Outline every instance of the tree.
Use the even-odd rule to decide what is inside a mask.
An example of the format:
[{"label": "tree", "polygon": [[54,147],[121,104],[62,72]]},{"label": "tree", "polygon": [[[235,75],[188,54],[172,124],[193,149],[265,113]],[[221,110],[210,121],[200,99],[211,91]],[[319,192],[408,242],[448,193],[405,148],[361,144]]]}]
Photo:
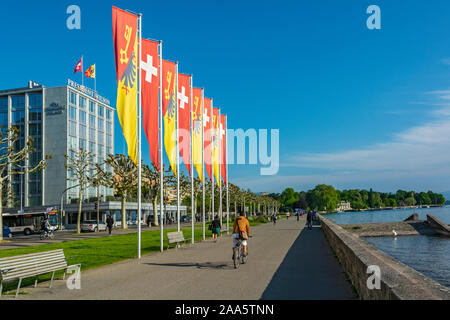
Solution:
[{"label": "tree", "polygon": [[122,154],[114,155],[109,155],[105,161],[108,166],[112,168],[113,172],[104,172],[106,179],[106,185],[111,188],[113,188],[115,193],[121,198],[121,212],[122,228],[127,230],[126,211],[126,206],[127,196],[135,192],[138,184],[138,168],[130,158]]},{"label": "tree", "polygon": [[321,211],[334,211],[338,202],[338,196],[333,186],[321,184],[322,185],[317,185],[314,189],[307,192],[307,200],[310,206],[310,208]]},{"label": "tree", "polygon": [[82,203],[83,195],[85,188],[89,185],[88,178],[89,172],[91,167],[93,163],[94,155],[82,148],[78,150],[70,149],[69,154],[65,154],[66,162],[64,166],[68,171],[68,176],[67,180],[70,181],[77,182],[78,186],[78,204],[77,227],[77,233],[81,233],[80,223],[81,225]]},{"label": "tree", "polygon": [[93,171],[92,168],[90,174],[88,177],[88,181],[90,185],[91,186],[95,188],[97,193],[97,225],[96,232],[99,232],[99,227],[100,219],[99,215],[100,199],[100,194],[99,190],[101,185],[102,186],[107,183],[107,177],[105,173],[101,168],[99,164],[95,164],[95,168]]},{"label": "tree", "polygon": [[28,173],[32,173],[46,168],[48,159],[52,157],[51,155],[45,155],[44,159],[40,160],[38,163],[34,164],[30,167],[24,167],[23,164],[36,149],[33,145],[34,139],[30,137],[23,148],[17,148],[19,136],[17,127],[11,127],[4,132],[0,129],[0,231],[0,241],[3,240],[3,221],[2,217],[3,199],[4,195],[8,200],[12,197],[9,180],[12,175],[20,175]]}]

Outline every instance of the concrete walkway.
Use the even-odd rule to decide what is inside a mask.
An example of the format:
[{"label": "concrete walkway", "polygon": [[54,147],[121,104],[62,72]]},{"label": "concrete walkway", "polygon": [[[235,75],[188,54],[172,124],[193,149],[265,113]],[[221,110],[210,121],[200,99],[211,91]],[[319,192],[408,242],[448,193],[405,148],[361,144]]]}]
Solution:
[{"label": "concrete walkway", "polygon": [[132,260],[81,272],[81,290],[68,290],[65,281],[57,280],[52,289],[46,288],[47,283],[40,283],[37,288],[23,288],[31,294],[21,296],[17,299],[177,299],[219,299],[223,300],[240,299],[350,299],[355,297],[340,267],[330,250],[318,225],[312,230],[304,229],[305,221],[304,216],[298,221],[292,216],[289,220],[279,220],[276,225],[269,223],[252,228],[253,237],[249,242],[249,262],[235,270],[232,263],[231,236],[223,236],[216,244],[210,240],[161,253],[146,255],[140,261]]}]

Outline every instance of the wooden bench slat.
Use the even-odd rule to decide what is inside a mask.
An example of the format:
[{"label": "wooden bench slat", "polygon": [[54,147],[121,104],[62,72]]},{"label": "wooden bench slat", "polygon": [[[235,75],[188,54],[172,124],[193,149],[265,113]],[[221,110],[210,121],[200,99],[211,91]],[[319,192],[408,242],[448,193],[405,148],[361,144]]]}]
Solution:
[{"label": "wooden bench slat", "polygon": [[2,263],[2,261],[8,261],[16,259],[27,258],[33,257],[36,256],[49,255],[57,253],[61,253],[64,254],[63,249],[55,249],[57,250],[46,251],[27,254],[15,256],[10,257],[0,258],[0,263]]},{"label": "wooden bench slat", "polygon": [[64,269],[68,266],[67,265],[61,264],[60,265],[56,265],[46,268],[41,268],[37,270],[27,271],[29,272],[16,273],[8,274],[2,279],[6,281],[14,279],[30,277],[32,276],[44,274],[55,271]]},{"label": "wooden bench slat", "polygon": [[63,265],[67,266],[67,262],[65,261],[51,261],[47,262],[44,262],[38,265],[36,264],[16,267],[6,268],[1,271],[2,277],[4,278],[8,276],[8,277],[12,274],[16,274],[22,272],[35,270],[39,270],[43,268],[53,267],[54,266],[58,265]]},{"label": "wooden bench slat", "polygon": [[35,257],[31,259],[12,260],[8,263],[4,262],[0,264],[0,268],[1,268],[5,265],[6,266],[17,265],[29,263],[31,261],[37,262],[51,260],[65,260],[65,257],[61,255],[50,255],[52,256],[47,256]]},{"label": "wooden bench slat", "polygon": [[54,256],[48,256],[36,257],[32,259],[31,259],[11,260],[10,263],[8,263],[4,262],[0,264],[0,269],[11,266],[20,265],[24,265],[31,262],[38,263],[42,261],[57,260],[65,260],[65,257],[61,256],[56,256],[52,255]]},{"label": "wooden bench slat", "polygon": [[15,269],[19,269],[34,268],[37,266],[41,265],[45,265],[55,263],[63,262],[67,263],[65,259],[57,258],[52,258],[50,259],[41,259],[37,261],[29,261],[21,263],[16,263],[8,265],[3,266],[5,267],[0,267],[0,272],[2,273],[6,272],[3,270]]}]

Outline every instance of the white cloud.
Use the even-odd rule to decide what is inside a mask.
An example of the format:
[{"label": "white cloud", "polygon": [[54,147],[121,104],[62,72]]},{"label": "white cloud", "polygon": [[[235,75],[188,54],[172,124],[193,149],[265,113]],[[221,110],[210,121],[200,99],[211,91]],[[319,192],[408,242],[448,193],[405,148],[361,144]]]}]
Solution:
[{"label": "white cloud", "polygon": [[[277,177],[281,181],[286,181],[285,185],[289,185],[289,182],[302,181],[306,184],[311,183],[316,184],[326,180],[328,184],[347,183],[352,183],[398,179],[409,179],[413,178],[433,181],[437,178],[450,175],[450,104],[443,103],[439,109],[430,111],[435,118],[423,124],[395,134],[391,141],[372,145],[365,148],[325,153],[303,153],[295,155],[282,164],[283,167],[296,167],[320,169],[326,170],[328,173],[317,175],[303,175],[292,177]],[[428,92],[441,101],[450,100],[450,89]],[[450,181],[448,181],[447,190],[450,189]],[[273,179],[273,183],[277,183],[277,179]]]}]

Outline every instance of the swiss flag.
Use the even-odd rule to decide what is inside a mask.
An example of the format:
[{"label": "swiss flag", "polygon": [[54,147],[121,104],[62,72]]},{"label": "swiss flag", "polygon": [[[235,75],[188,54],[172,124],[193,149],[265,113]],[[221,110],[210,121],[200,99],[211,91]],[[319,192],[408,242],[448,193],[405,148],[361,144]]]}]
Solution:
[{"label": "swiss flag", "polygon": [[77,72],[82,71],[82,59],[83,59],[82,57],[76,65],[74,70],[74,74]]},{"label": "swiss flag", "polygon": [[142,97],[143,127],[149,144],[150,158],[157,168],[159,169],[159,126],[158,128],[159,102],[158,98],[159,92],[159,82],[160,71],[158,51],[159,43],[150,40],[142,39],[142,53],[141,64],[142,90],[141,99]]}]

